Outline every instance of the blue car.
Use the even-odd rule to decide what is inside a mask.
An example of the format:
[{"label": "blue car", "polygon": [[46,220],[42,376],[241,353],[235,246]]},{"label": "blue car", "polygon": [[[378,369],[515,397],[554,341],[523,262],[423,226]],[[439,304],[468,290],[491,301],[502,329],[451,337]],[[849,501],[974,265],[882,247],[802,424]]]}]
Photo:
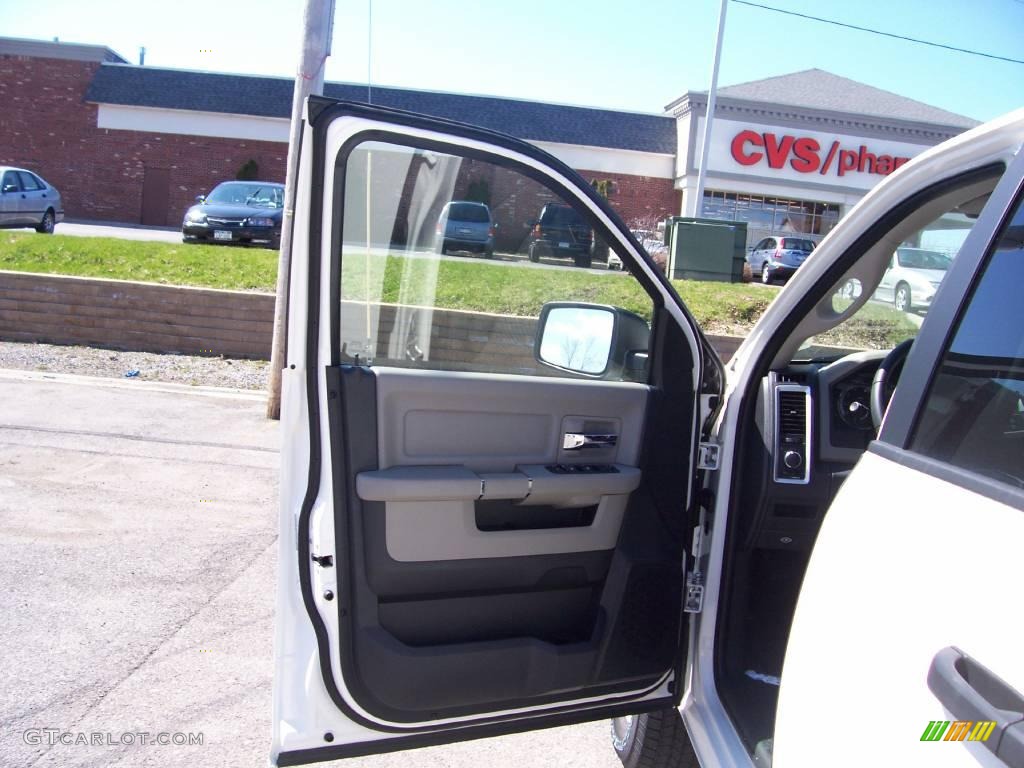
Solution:
[{"label": "blue car", "polygon": [[463,252],[479,253],[488,258],[492,258],[494,253],[494,239],[496,226],[493,221],[489,207],[483,203],[464,201],[451,201],[443,207],[436,227],[435,251],[442,255],[450,253]]},{"label": "blue car", "polygon": [[777,236],[764,238],[753,247],[747,257],[753,276],[760,278],[763,283],[769,284],[778,279],[787,279],[792,276],[814,249],[817,245],[814,241],[806,237]]}]

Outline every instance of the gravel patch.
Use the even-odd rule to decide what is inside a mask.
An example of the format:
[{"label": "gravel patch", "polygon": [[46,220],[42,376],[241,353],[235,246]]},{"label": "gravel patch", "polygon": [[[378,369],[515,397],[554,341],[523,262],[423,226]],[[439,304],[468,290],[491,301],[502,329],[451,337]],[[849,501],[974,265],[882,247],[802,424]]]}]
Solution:
[{"label": "gravel patch", "polygon": [[171,382],[199,386],[210,386],[254,390],[266,390],[268,383],[270,362],[184,355],[118,351],[88,347],[8,342],[0,341],[0,368],[104,377],[124,378],[126,373],[137,371],[137,375],[128,377],[151,381]]}]

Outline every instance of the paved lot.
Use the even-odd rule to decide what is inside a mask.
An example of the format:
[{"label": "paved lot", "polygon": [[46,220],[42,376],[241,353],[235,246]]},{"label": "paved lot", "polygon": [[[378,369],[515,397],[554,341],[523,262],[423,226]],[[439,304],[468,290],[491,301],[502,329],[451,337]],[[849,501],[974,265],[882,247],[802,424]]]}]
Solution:
[{"label": "paved lot", "polygon": [[[265,766],[269,734],[275,541],[274,526],[278,456],[276,425],[264,421],[261,397],[220,390],[0,370],[0,548],[0,611],[5,618],[0,633],[0,753],[4,765],[74,768],[89,766]],[[336,763],[351,768],[479,768],[483,766],[615,768],[618,764],[608,744],[606,721],[580,726]],[[53,728],[75,732],[203,732],[203,746],[34,746],[23,743],[25,729]]]},{"label": "paved lot", "polygon": [[56,234],[91,237],[111,237],[123,239],[177,243],[181,243],[181,233],[179,229],[172,229],[124,225],[114,223],[66,222],[59,223],[55,230]]}]

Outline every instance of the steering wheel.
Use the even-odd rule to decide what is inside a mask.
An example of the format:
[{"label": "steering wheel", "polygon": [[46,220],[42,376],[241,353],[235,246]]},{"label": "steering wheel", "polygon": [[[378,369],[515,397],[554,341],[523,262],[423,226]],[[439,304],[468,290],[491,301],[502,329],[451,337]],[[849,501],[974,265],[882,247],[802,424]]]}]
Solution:
[{"label": "steering wheel", "polygon": [[900,343],[889,352],[877,369],[872,382],[870,396],[870,408],[872,420],[876,433],[879,429],[899,378],[903,365],[915,339],[911,338]]}]

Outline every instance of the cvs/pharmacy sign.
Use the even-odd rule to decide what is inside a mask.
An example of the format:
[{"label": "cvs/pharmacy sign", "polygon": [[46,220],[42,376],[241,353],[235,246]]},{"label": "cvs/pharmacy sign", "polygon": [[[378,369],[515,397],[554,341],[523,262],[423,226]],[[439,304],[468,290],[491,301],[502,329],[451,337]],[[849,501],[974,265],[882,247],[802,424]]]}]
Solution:
[{"label": "cvs/pharmacy sign", "polygon": [[910,158],[871,150],[867,144],[843,146],[841,139],[835,139],[828,143],[811,136],[780,135],[771,131],[759,132],[748,128],[737,132],[730,143],[730,151],[733,159],[742,166],[752,166],[761,165],[774,170],[790,169],[802,174],[834,175],[840,177],[853,173],[887,175],[910,160]]}]

